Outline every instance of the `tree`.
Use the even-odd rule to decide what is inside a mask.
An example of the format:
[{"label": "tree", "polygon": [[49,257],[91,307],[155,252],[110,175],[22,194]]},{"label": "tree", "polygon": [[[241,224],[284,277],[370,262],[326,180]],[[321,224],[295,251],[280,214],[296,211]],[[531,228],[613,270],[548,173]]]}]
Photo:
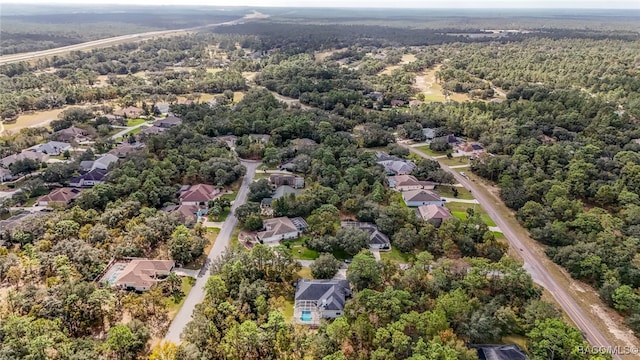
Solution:
[{"label": "tree", "polygon": [[248,202],[238,207],[235,211],[235,215],[241,223],[245,223],[250,215],[259,215],[261,210],[260,209],[260,204],[253,202]]},{"label": "tree", "polygon": [[262,217],[256,214],[252,214],[247,217],[243,223],[243,228],[249,231],[254,231],[259,230],[263,228],[263,222]]},{"label": "tree", "polygon": [[367,231],[357,228],[353,228],[349,227],[340,229],[336,234],[336,244],[339,248],[343,250],[348,254],[352,256],[358,253],[363,249],[367,249],[369,247],[370,235]]},{"label": "tree", "polygon": [[347,278],[352,285],[358,290],[361,290],[367,288],[375,288],[381,284],[380,270],[377,261],[370,250],[363,250],[354,257],[352,262],[347,269]]},{"label": "tree", "polygon": [[272,193],[272,189],[268,179],[261,179],[257,181],[250,184],[249,188],[250,192],[248,197],[249,201],[258,202],[265,198],[270,197]]},{"label": "tree", "polygon": [[534,328],[527,334],[530,340],[529,350],[535,359],[564,360],[575,360],[584,359],[584,354],[578,351],[579,348],[586,348],[586,344],[579,330],[566,324],[560,318],[548,318],[548,319],[536,321]]},{"label": "tree", "polygon": [[316,259],[310,267],[313,277],[317,279],[329,279],[333,278],[338,271],[341,266],[341,262],[335,258],[332,254],[322,254]]},{"label": "tree", "polygon": [[179,262],[180,264],[185,265],[189,263],[193,260],[194,256],[193,251],[194,241],[193,237],[190,233],[188,228],[183,225],[179,225],[171,235],[171,239],[169,243],[169,248],[172,258]]},{"label": "tree", "polygon": [[622,285],[615,290],[612,297],[614,308],[622,313],[627,313],[627,314],[638,311],[640,307],[640,297],[630,286],[626,285]]},{"label": "tree", "polygon": [[154,348],[149,357],[149,360],[176,360],[177,358],[176,356],[178,351],[178,347],[174,343],[167,341],[163,341]]},{"label": "tree", "polygon": [[135,338],[133,333],[127,325],[118,325],[109,329],[105,346],[106,348],[114,353],[117,359],[121,359],[134,358],[134,354],[129,353],[135,342]]}]

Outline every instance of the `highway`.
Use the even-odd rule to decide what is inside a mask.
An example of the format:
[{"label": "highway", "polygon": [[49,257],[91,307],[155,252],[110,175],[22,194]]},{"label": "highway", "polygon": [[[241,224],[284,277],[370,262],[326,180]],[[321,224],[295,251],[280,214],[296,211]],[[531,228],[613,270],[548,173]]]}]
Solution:
[{"label": "highway", "polygon": [[[501,230],[511,246],[520,254],[524,262],[524,269],[529,272],[533,280],[548,291],[585,336],[587,341],[593,346],[606,347],[611,345],[598,329],[592,320],[574,300],[571,296],[554,278],[546,269],[540,260],[538,255],[528,248],[515,229],[500,216],[493,202],[483,192],[479,191],[477,185],[447,165],[440,163],[442,168],[453,175],[457,181],[470,191],[482,207]],[[437,160],[405,144],[400,144],[412,152],[424,158]],[[613,359],[623,359],[618,355],[613,355]]]},{"label": "highway", "polygon": [[195,31],[218,26],[239,24],[245,21],[251,20],[251,17],[245,17],[236,20],[220,23],[182,29],[164,30],[133,34],[119,36],[102,39],[51,49],[27,53],[15,54],[0,56],[0,65],[3,65],[45,57],[67,53],[73,51],[77,51],[110,46],[126,42],[146,40],[150,38],[184,32]]},{"label": "highway", "polygon": [[[249,190],[249,186],[253,181],[254,176],[258,167],[262,163],[258,162],[242,161],[247,170],[237,195],[235,199],[230,213],[226,219],[219,233],[213,246],[208,255],[208,261],[210,262],[214,260],[224,252],[227,248],[234,230],[237,224],[237,219],[234,214],[235,209],[246,202]],[[179,344],[181,341],[180,337],[188,322],[190,322],[195,306],[204,300],[205,286],[210,274],[207,270],[204,276],[198,277],[195,284],[187,296],[182,306],[172,322],[163,340]]]}]

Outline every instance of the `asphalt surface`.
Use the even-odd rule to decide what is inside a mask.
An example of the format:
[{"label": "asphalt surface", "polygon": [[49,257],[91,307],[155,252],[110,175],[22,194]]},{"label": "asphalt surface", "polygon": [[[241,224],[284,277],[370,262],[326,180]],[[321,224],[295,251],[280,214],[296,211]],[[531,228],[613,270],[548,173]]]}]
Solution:
[{"label": "asphalt surface", "polygon": [[241,161],[247,170],[233,205],[230,213],[226,219],[221,230],[217,237],[214,245],[209,253],[204,267],[200,272],[195,284],[187,296],[182,306],[176,316],[173,320],[164,338],[165,341],[170,341],[176,344],[181,342],[180,337],[187,323],[191,321],[192,315],[196,305],[202,302],[204,298],[204,289],[210,274],[207,270],[210,263],[224,252],[227,248],[234,230],[237,224],[237,219],[234,215],[235,209],[246,202],[249,190],[249,186],[253,181],[256,170],[261,163],[255,162]]},{"label": "asphalt surface", "polygon": [[[518,251],[524,261],[524,269],[529,272],[533,280],[541,286],[548,290],[553,297],[575,324],[583,333],[586,339],[592,346],[605,347],[612,346],[598,329],[593,321],[573,299],[565,289],[561,287],[551,274],[547,271],[535,253],[528,249],[525,243],[520,237],[517,230],[511,227],[498,213],[492,201],[484,194],[478,190],[478,186],[467,178],[462,176],[455,170],[444,164],[440,163],[441,167],[452,174],[459,183],[472,192],[473,195],[486,212],[501,230],[511,246]],[[405,144],[400,144],[412,152],[424,158],[433,159],[433,158]],[[617,355],[613,355],[613,359],[622,359]]]},{"label": "asphalt surface", "polygon": [[177,33],[181,32],[194,31],[217,26],[226,25],[232,25],[241,23],[250,19],[244,18],[236,20],[220,23],[190,28],[156,31],[133,34],[107,38],[51,49],[27,53],[15,54],[0,56],[0,65],[9,64],[17,62],[31,60],[44,57],[62,54],[72,51],[76,51],[111,46],[125,42],[145,40],[149,38]]}]

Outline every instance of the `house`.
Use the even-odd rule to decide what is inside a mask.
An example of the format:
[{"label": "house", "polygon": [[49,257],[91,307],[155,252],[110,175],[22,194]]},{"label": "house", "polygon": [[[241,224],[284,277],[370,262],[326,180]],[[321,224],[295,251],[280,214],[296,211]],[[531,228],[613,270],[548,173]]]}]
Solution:
[{"label": "house", "polygon": [[394,189],[394,190],[403,192],[403,191],[423,189],[428,190],[433,190],[435,187],[435,183],[427,181],[423,181],[417,180],[414,176],[410,175],[397,175],[395,176],[391,176],[387,178],[388,183],[390,188]]},{"label": "house", "polygon": [[115,163],[119,160],[118,157],[112,154],[108,153],[98,158],[94,161],[92,165],[91,170],[100,169],[107,170],[111,164]]},{"label": "house", "polygon": [[311,139],[307,138],[297,138],[299,139],[294,139],[290,141],[291,146],[294,150],[298,151],[306,149],[310,149],[315,148],[318,144],[317,142]]},{"label": "house", "polygon": [[161,127],[157,126],[153,126],[147,127],[143,129],[137,133],[138,136],[143,137],[153,135],[157,135],[161,134],[166,131],[166,128]]},{"label": "house", "polygon": [[526,354],[515,344],[505,345],[477,345],[471,344],[467,347],[477,350],[479,360],[527,360],[528,358]]},{"label": "house", "polygon": [[207,206],[209,201],[215,199],[221,192],[219,189],[212,185],[204,184],[197,184],[192,186],[188,185],[182,187],[180,192],[179,199],[180,205],[186,205]]},{"label": "house", "polygon": [[155,121],[153,125],[160,128],[170,128],[182,124],[182,119],[172,115],[171,115],[161,119]]},{"label": "house", "polygon": [[425,136],[426,140],[432,140],[436,137],[436,133],[435,129],[431,128],[423,128],[422,131],[423,135]]},{"label": "house", "polygon": [[373,250],[391,250],[391,245],[388,236],[383,233],[379,231],[376,225],[372,223],[363,222],[347,221],[341,222],[341,227],[345,228],[350,227],[358,228],[362,230],[366,231],[370,233],[369,248]]},{"label": "house", "polygon": [[433,191],[420,189],[421,190],[410,190],[402,193],[402,197],[406,205],[410,207],[416,207],[424,205],[435,205],[444,206],[444,200],[442,200],[438,194]]},{"label": "house", "polygon": [[71,148],[71,145],[68,143],[56,141],[50,141],[43,144],[36,145],[28,149],[30,151],[43,153],[49,155],[56,156],[60,155]]},{"label": "house", "polygon": [[25,150],[18,154],[11,155],[4,158],[0,159],[0,166],[7,168],[15,162],[27,159],[33,160],[39,162],[45,162],[49,159],[49,155],[43,153]]},{"label": "house", "polygon": [[141,109],[137,107],[131,106],[128,107],[120,110],[115,111],[113,114],[117,116],[128,118],[135,118],[139,117],[144,114],[144,110]]},{"label": "house", "polygon": [[321,319],[333,319],[342,315],[346,301],[351,295],[351,290],[347,280],[323,280],[301,279],[296,283],[296,288],[294,308],[294,322],[298,324],[312,325],[316,326],[320,324]]},{"label": "house", "polygon": [[410,100],[409,102],[409,106],[412,107],[417,107],[423,104],[423,102],[419,100]]},{"label": "house", "polygon": [[267,134],[252,134],[248,136],[256,141],[259,141],[264,143],[268,143],[270,140],[271,136]]},{"label": "house", "polygon": [[0,168],[0,183],[11,181],[15,178],[12,174],[10,170],[2,168]]},{"label": "house", "polygon": [[162,114],[166,114],[168,113],[170,108],[170,104],[168,103],[157,103],[153,106]]},{"label": "house", "polygon": [[88,140],[89,133],[86,130],[73,126],[56,132],[52,135],[56,140],[64,142],[70,142],[74,141],[76,142],[80,142]]},{"label": "house", "polygon": [[134,153],[139,151],[145,147],[144,143],[137,142],[132,144],[127,143],[123,143],[119,145],[114,149],[111,150],[107,153],[115,156],[119,158],[125,158]]},{"label": "house", "polygon": [[304,178],[298,176],[290,175],[276,174],[272,174],[269,178],[270,183],[275,186],[282,186],[284,185],[293,187],[297,189],[304,188],[305,184]]},{"label": "house", "polygon": [[263,243],[276,243],[282,240],[293,239],[298,238],[301,230],[294,224],[292,220],[287,217],[281,217],[277,218],[269,219],[263,221],[263,225],[265,230],[257,233],[258,240]]},{"label": "house", "polygon": [[89,160],[85,160],[80,162],[80,170],[84,172],[86,172],[90,171],[93,167],[94,161]]},{"label": "house", "polygon": [[149,290],[152,286],[163,281],[171,272],[175,266],[175,261],[171,260],[128,259],[124,260],[112,261],[103,275],[100,280],[101,283],[106,283],[114,287],[122,289],[139,291],[140,292]]},{"label": "house", "polygon": [[104,183],[106,178],[108,174],[108,170],[98,168],[90,171],[82,175],[71,178],[69,182],[69,187],[91,187],[97,184]]},{"label": "house", "polygon": [[202,206],[194,205],[170,205],[160,209],[164,212],[169,213],[174,213],[178,214],[182,221],[187,222],[191,222],[196,223],[201,216],[206,216],[208,212],[208,208]]},{"label": "house", "polygon": [[37,205],[41,206],[64,205],[65,206],[69,204],[77,198],[82,191],[79,189],[66,187],[56,189],[47,195],[41,196],[37,201]]},{"label": "house", "polygon": [[393,107],[400,107],[405,105],[405,101],[396,99],[392,100],[391,99],[390,105]]},{"label": "house", "polygon": [[413,162],[393,156],[387,154],[382,152],[376,152],[376,162],[381,165],[385,168],[385,172],[389,175],[403,175],[410,174],[414,170],[416,166]]},{"label": "house", "polygon": [[454,145],[458,144],[462,141],[461,139],[456,137],[452,134],[450,134],[445,137],[445,138],[448,143],[453,146]]},{"label": "house", "polygon": [[384,98],[384,94],[380,92],[372,92],[367,94],[364,96],[374,101],[382,101]]},{"label": "house", "polygon": [[447,207],[443,206],[433,205],[424,205],[418,207],[417,211],[419,216],[424,220],[433,224],[434,226],[439,227],[443,221],[449,219],[453,216],[450,211]]}]

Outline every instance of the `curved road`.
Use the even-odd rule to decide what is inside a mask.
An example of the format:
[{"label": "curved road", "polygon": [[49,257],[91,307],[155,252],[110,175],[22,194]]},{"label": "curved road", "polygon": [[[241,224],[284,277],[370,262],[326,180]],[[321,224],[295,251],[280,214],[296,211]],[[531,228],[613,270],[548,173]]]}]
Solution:
[{"label": "curved road", "polygon": [[194,31],[224,25],[232,25],[241,23],[245,21],[251,20],[251,17],[245,17],[236,20],[220,23],[201,26],[190,28],[156,31],[141,33],[125,35],[97,40],[51,49],[27,53],[15,54],[0,56],[0,65],[8,64],[45,57],[69,52],[110,46],[129,41],[139,41],[158,36],[167,35],[181,32]]},{"label": "curved road", "polygon": [[[232,207],[230,213],[226,219],[219,233],[213,246],[208,255],[208,262],[215,260],[219,255],[223,253],[228,246],[232,235],[237,223],[237,219],[234,215],[235,209],[246,202],[249,190],[249,186],[252,182],[257,169],[261,163],[257,162],[242,161],[242,164],[246,167],[247,171]],[[165,341],[170,341],[176,344],[181,342],[180,337],[188,322],[190,322],[195,306],[203,301],[204,297],[206,283],[210,275],[209,271],[205,271],[205,275],[197,278],[196,282],[186,298],[182,306],[172,322],[164,338]]]},{"label": "curved road", "polygon": [[[607,347],[611,345],[594,324],[592,320],[565,290],[547,271],[535,253],[529,250],[518,234],[498,213],[493,203],[483,192],[479,191],[477,185],[461,175],[456,171],[447,165],[440,163],[441,167],[453,175],[458,182],[471,191],[478,202],[502,231],[504,235],[512,247],[518,251],[524,261],[524,267],[530,274],[534,281],[549,291],[554,298],[580,330],[584,333],[587,340],[592,346]],[[421,157],[433,160],[437,160],[405,144],[400,144]],[[617,355],[613,355],[613,359],[623,359]]]}]

